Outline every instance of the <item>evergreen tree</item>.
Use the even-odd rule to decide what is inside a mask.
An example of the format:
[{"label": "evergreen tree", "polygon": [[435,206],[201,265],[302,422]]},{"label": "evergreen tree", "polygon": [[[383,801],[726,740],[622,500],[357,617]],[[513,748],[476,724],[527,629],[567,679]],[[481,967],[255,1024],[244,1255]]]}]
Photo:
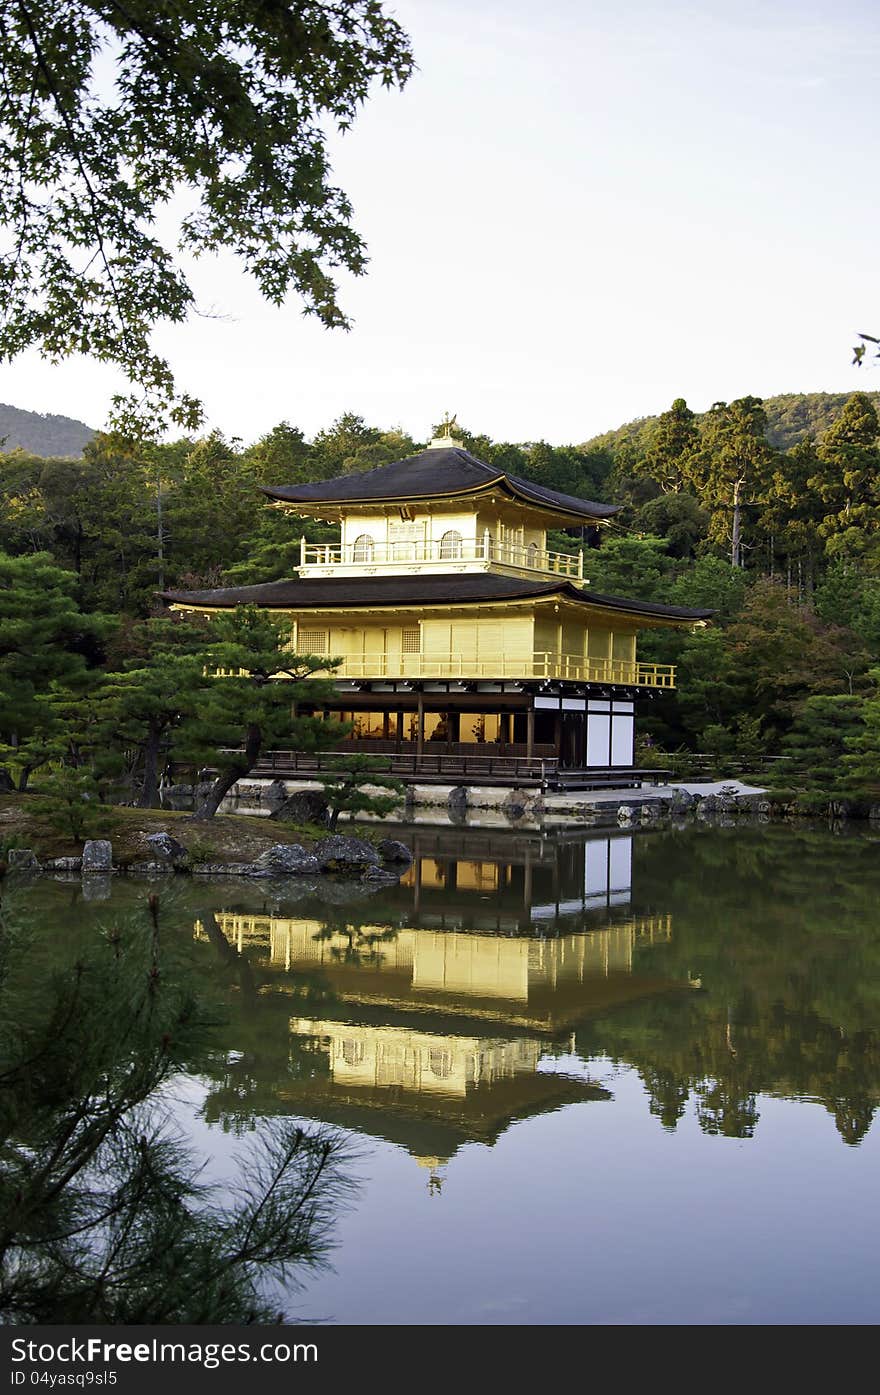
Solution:
[{"label": "evergreen tree", "polygon": [[295,1278],[322,1263],[338,1200],[346,1190],[344,1144],[329,1131],[305,1132],[299,1125],[265,1125],[241,1170],[245,1185],[225,1205],[199,1177],[200,1167],[166,1126],[153,1098],[174,1075],[205,1063],[216,1013],[202,985],[194,991],[194,966],[181,960],[188,937],[160,935],[157,897],[150,897],[150,909],[65,953],[64,942],[50,936],[53,958],[47,963],[47,942],[3,907],[0,920],[0,1319],[6,1323],[229,1324],[278,1321],[277,1308],[268,1297],[266,1279]]},{"label": "evergreen tree", "polygon": [[210,641],[207,629],[187,619],[152,618],[138,626],[128,640],[141,652],[130,660],[124,670],[106,674],[94,702],[95,724],[90,737],[91,745],[112,748],[127,745],[137,750],[140,780],[137,807],[158,808],[160,760],[169,758],[172,734],[186,721],[198,716],[210,681],[205,674],[205,652]]},{"label": "evergreen tree", "polygon": [[710,538],[720,545],[729,540],[731,563],[735,566],[743,566],[743,508],[760,501],[765,495],[775,455],[765,440],[766,418],[761,398],[747,397],[729,403],[717,402],[704,418],[699,449],[687,458],[684,467],[685,476],[710,514]]},{"label": "evergreen tree", "polygon": [[825,512],[819,530],[830,556],[846,559],[865,559],[872,567],[880,566],[880,451],[878,447],[878,416],[873,402],[867,394],[855,393],[849,398],[841,415],[819,441],[816,452],[819,467],[809,483],[824,504]]},{"label": "evergreen tree", "polygon": [[797,712],[791,729],[783,739],[781,753],[789,759],[779,765],[777,778],[785,785],[804,784],[829,796],[841,791],[846,783],[848,767],[843,762],[853,740],[861,735],[864,728],[864,702],[860,697],[844,695],[827,696],[815,695],[806,699]]},{"label": "evergreen tree", "polygon": [[656,482],[663,493],[679,493],[689,481],[689,461],[699,446],[700,435],[696,417],[683,398],[676,398],[669,410],[660,415],[652,431],[638,468]]},{"label": "evergreen tree", "polygon": [[106,621],[84,615],[74,599],[76,576],[57,568],[46,554],[14,558],[0,554],[0,735],[7,755],[19,766],[19,789],[24,789],[33,770],[46,761],[64,740],[59,705],[65,694],[83,692],[91,681],[89,659],[96,657],[97,642],[107,629]]},{"label": "evergreen tree", "polygon": [[278,744],[297,750],[318,750],[334,745],[346,730],[341,724],[297,713],[299,704],[319,705],[333,695],[332,679],[313,676],[333,668],[334,661],[322,656],[295,655],[290,648],[290,624],[252,605],[213,617],[206,661],[212,679],[200,703],[198,715],[184,724],[182,744],[191,757],[215,767],[218,773],[207,796],[193,814],[198,821],[212,818],[231,787],[249,774],[263,750]]},{"label": "evergreen tree", "polygon": [[328,825],[331,830],[335,830],[340,814],[346,813],[352,822],[360,813],[382,818],[394,812],[401,805],[406,788],[403,783],[384,773],[384,766],[380,758],[354,753],[324,760],[317,776],[330,810]]}]

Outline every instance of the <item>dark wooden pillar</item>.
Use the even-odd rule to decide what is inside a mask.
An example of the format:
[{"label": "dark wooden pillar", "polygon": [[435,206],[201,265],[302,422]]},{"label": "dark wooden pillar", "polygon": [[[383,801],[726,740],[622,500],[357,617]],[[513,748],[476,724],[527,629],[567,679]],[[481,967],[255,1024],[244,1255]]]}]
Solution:
[{"label": "dark wooden pillar", "polygon": [[529,760],[534,756],[534,743],[535,715],[533,706],[530,702],[526,716],[526,755]]},{"label": "dark wooden pillar", "polygon": [[424,744],[424,694],[420,688],[417,695],[417,730],[416,753],[417,762],[421,762],[423,756]]}]

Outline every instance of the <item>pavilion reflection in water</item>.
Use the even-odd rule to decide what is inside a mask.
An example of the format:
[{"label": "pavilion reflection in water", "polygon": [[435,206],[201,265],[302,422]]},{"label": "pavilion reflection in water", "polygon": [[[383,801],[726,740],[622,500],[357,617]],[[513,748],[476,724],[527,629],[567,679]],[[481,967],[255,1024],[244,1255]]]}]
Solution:
[{"label": "pavilion reflection in water", "polygon": [[[290,1033],[322,1054],[327,1069],[293,1085],[284,1106],[293,1112],[344,1125],[400,1143],[434,1172],[468,1140],[492,1144],[513,1121],[579,1101],[609,1098],[606,1090],[580,1077],[540,1067],[554,1049],[565,1047],[575,1026],[591,1015],[644,996],[686,987],[634,966],[635,951],[670,939],[670,918],[628,916],[630,838],[619,836],[559,845],[526,840],[527,849],[496,837],[465,860],[443,837],[421,835],[409,874],[377,913],[369,901],[334,914],[294,915],[223,912],[215,920],[236,950],[281,974],[318,975],[330,993],[318,1016],[292,1015]],[[355,919],[360,909],[373,923]]]}]

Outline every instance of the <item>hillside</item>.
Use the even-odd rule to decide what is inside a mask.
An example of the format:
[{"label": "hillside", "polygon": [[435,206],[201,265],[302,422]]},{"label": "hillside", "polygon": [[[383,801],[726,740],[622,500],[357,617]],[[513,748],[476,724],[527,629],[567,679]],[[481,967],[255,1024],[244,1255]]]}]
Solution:
[{"label": "hillside", "polygon": [[[776,448],[786,450],[807,435],[820,436],[839,415],[850,393],[790,393],[767,398],[764,402],[768,420],[767,439]],[[657,417],[645,417],[636,419],[613,430],[595,437],[584,443],[581,449],[609,448],[613,450],[625,444],[635,444],[647,435]],[[880,390],[868,393],[880,412]],[[859,384],[852,391],[862,390]]]},{"label": "hillside", "polygon": [[62,415],[31,412],[6,404],[0,404],[0,450],[7,452],[20,448],[37,455],[47,457],[80,457],[86,444],[94,437],[95,431],[82,422]]}]

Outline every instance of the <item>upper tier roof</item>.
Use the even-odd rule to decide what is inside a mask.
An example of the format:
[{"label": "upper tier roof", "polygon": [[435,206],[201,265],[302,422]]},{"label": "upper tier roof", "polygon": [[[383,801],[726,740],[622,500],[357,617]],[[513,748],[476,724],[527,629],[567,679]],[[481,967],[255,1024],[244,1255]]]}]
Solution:
[{"label": "upper tier roof", "polygon": [[596,608],[675,621],[695,622],[709,618],[714,612],[666,605],[597,593],[565,581],[535,581],[487,573],[371,577],[357,578],[355,585],[351,578],[289,579],[249,586],[197,591],[167,591],[160,593],[167,602],[198,607],[223,608],[252,604],[271,609],[388,608],[408,605],[451,606],[557,597]]},{"label": "upper tier roof", "polygon": [[328,480],[287,486],[263,486],[262,492],[277,502],[313,507],[322,504],[405,502],[480,494],[492,489],[545,510],[591,520],[610,518],[619,512],[619,507],[576,498],[509,474],[480,460],[461,447],[434,447],[402,460],[380,466],[370,471],[345,475]]}]

